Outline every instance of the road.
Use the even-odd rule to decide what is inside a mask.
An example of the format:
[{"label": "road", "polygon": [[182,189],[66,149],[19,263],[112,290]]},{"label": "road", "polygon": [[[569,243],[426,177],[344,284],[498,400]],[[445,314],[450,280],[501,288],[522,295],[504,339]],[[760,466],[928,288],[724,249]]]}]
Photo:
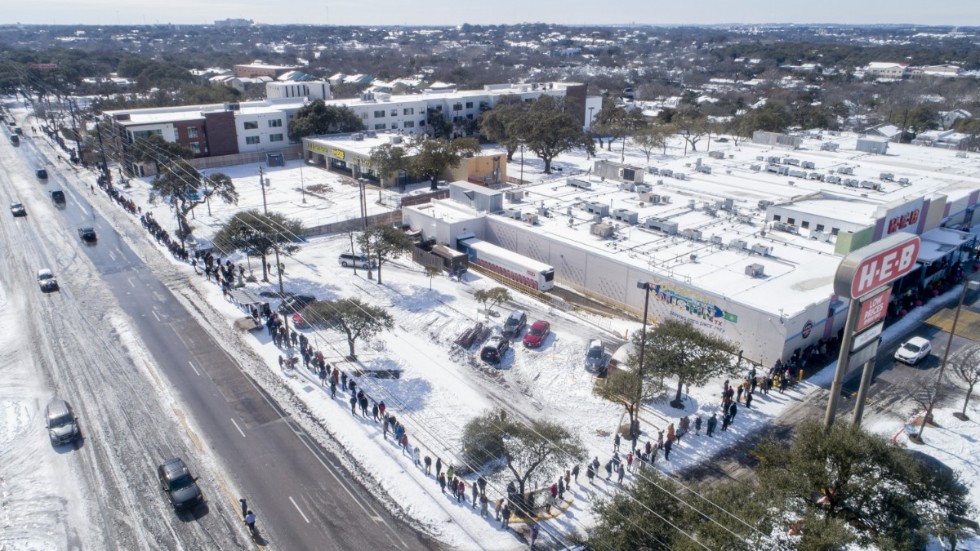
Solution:
[{"label": "road", "polygon": [[[0,230],[6,256],[0,274],[6,284],[23,291],[32,351],[59,395],[70,397],[84,422],[86,438],[74,462],[84,474],[83,484],[99,504],[89,510],[100,519],[96,541],[82,542],[98,548],[224,548],[249,546],[240,523],[238,496],[245,495],[256,512],[263,544],[282,549],[428,549],[434,546],[386,509],[375,495],[356,483],[339,459],[306,431],[310,421],[283,411],[242,366],[241,362],[259,363],[247,351],[212,335],[214,327],[199,321],[213,315],[203,301],[170,292],[184,277],[166,263],[142,231],[100,191],[94,194],[64,165],[49,166],[49,181],[40,183],[32,173],[54,151],[46,143],[26,138],[18,149],[4,143],[0,156],[9,172],[0,176],[3,200],[18,198],[27,206],[29,217],[15,220],[6,212]],[[154,466],[173,454],[183,457],[200,480],[209,504],[191,515],[177,516],[168,508],[154,478]],[[37,268],[53,268],[62,286],[59,292],[41,295],[33,278]],[[74,230],[81,225],[95,226],[99,238],[96,246],[83,246]],[[55,209],[46,195],[50,189],[64,188],[69,202],[63,210]]]}]

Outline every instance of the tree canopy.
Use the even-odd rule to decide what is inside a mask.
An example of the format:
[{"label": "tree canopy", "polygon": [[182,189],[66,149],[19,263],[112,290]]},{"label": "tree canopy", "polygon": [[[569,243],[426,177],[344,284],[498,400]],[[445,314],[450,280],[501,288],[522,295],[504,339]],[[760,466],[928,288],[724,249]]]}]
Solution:
[{"label": "tree canopy", "polygon": [[377,283],[382,284],[382,265],[397,255],[410,249],[412,245],[412,239],[402,230],[386,224],[380,224],[370,227],[358,237],[358,241],[363,251],[370,257],[372,256],[377,259]]},{"label": "tree canopy", "polygon": [[258,256],[262,258],[263,281],[268,281],[266,257],[277,249],[280,254],[290,255],[300,250],[296,238],[304,232],[301,221],[290,219],[279,213],[274,212],[267,215],[253,209],[237,213],[224,224],[214,237],[214,244],[220,249],[226,251],[238,250],[249,256]]},{"label": "tree canopy", "polygon": [[437,189],[437,181],[447,169],[458,167],[461,161],[465,155],[478,153],[481,149],[478,140],[471,138],[460,138],[450,141],[443,138],[431,138],[423,135],[416,138],[412,144],[416,152],[409,161],[409,171],[419,179],[429,179],[433,190]]},{"label": "tree canopy", "polygon": [[[202,204],[209,196],[217,196],[226,203],[237,204],[238,194],[231,178],[225,174],[216,172],[202,178],[199,172],[184,159],[178,158],[164,164],[161,171],[151,183],[151,200],[162,199],[176,207],[180,226],[178,230],[181,240],[192,232],[187,221],[187,214],[198,205]],[[208,190],[206,195],[199,192],[202,188]]]},{"label": "tree canopy", "polygon": [[350,358],[356,358],[355,343],[360,338],[368,339],[385,330],[391,330],[394,326],[394,318],[384,308],[367,304],[356,298],[349,298],[335,301],[317,301],[307,306],[303,311],[304,319],[311,325],[336,329],[344,333],[348,341]]},{"label": "tree canopy", "polygon": [[295,115],[289,122],[288,132],[290,140],[297,141],[306,136],[338,133],[353,132],[364,130],[364,124],[360,117],[351,109],[341,106],[326,105],[323,100],[315,100],[297,111]]},{"label": "tree canopy", "polygon": [[521,139],[544,163],[544,172],[550,175],[552,161],[559,154],[577,147],[584,147],[590,154],[594,152],[594,144],[587,134],[583,132],[581,122],[569,113],[565,112],[564,103],[561,99],[550,96],[542,96],[532,103],[526,114],[522,119],[517,131]]},{"label": "tree canopy", "polygon": [[733,344],[719,337],[707,334],[696,328],[689,322],[672,319],[666,319],[648,332],[645,345],[644,376],[677,377],[678,385],[675,398],[671,403],[674,407],[683,408],[681,398],[683,386],[687,384],[697,386],[703,386],[713,377],[728,373],[735,373],[737,369],[736,358],[738,351]]}]

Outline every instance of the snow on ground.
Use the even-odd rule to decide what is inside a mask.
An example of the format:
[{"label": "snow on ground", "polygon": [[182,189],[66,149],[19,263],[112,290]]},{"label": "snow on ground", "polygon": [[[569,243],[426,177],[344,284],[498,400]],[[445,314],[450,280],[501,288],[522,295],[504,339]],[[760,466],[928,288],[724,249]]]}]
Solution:
[{"label": "snow on ground", "polygon": [[[373,399],[385,401],[390,411],[406,426],[411,446],[419,445],[422,455],[442,458],[444,465],[459,460],[465,422],[500,403],[522,415],[560,422],[579,435],[589,454],[604,463],[612,454],[612,433],[625,421],[621,407],[601,400],[592,393],[593,380],[583,367],[584,348],[591,335],[625,334],[638,328],[638,324],[588,314],[560,312],[527,297],[516,295],[514,303],[497,308],[502,312],[513,306],[527,308],[530,322],[539,317],[551,320],[553,333],[540,350],[526,350],[517,342],[498,369],[484,367],[476,356],[455,350],[452,343],[462,331],[482,319],[472,291],[497,285],[472,272],[459,283],[440,276],[430,280],[407,256],[382,266],[383,286],[337,264],[337,255],[351,248],[347,234],[311,238],[295,256],[284,259],[286,291],[331,299],[353,297],[384,307],[395,317],[395,329],[367,342],[357,342],[359,365],[346,362],[347,344],[340,332],[302,330],[330,361],[349,373],[359,370],[399,368],[403,374],[399,379],[357,378],[358,385]],[[448,547],[462,549],[514,549],[521,544],[468,506],[440,495],[436,481],[411,461],[372,419],[352,415],[345,395],[333,399],[312,373],[304,369],[280,371],[277,360],[283,351],[274,346],[263,328],[247,339],[269,368],[323,423],[370,479],[365,481],[397,502],[406,513]],[[271,183],[265,194],[269,209],[301,220],[310,227],[358,216],[359,190],[338,175],[294,161],[280,169],[265,169]],[[732,428],[709,438],[704,435],[686,437],[674,448],[670,462],[659,460],[656,468],[672,474],[705,460],[766,425],[795,401],[831,381],[834,365],[782,393],[758,394],[751,409],[741,407]],[[198,206],[192,223],[198,236],[208,240],[235,211],[263,207],[256,164],[206,170],[231,175],[241,198],[236,206],[212,201],[210,216],[205,206]],[[707,416],[718,412],[722,379],[689,390],[683,412],[668,405],[672,392],[647,404],[642,414],[644,432],[641,445],[683,414]],[[602,481],[586,490],[574,484],[568,511],[546,525],[544,535],[564,540],[567,533],[582,532],[594,522],[591,504],[616,492],[615,483]],[[529,155],[524,158],[524,180],[538,181],[586,172],[593,162],[580,153],[560,155],[553,165],[563,171],[552,176],[542,174],[542,163]],[[173,213],[166,206],[149,204],[147,182],[136,180],[122,190],[166,227],[173,229]],[[199,277],[194,284],[226,316],[229,327],[241,312],[224,298],[218,288]],[[917,312],[885,332],[885,341],[920,319]],[[969,434],[947,446],[937,441],[936,447],[968,453]],[[492,501],[502,495],[506,479],[503,473],[489,484]],[[254,292],[276,292],[277,284],[258,282],[248,286]],[[627,161],[642,165],[646,157],[627,146]],[[521,170],[520,159],[508,164],[508,174],[516,177]],[[384,211],[369,194],[368,207],[370,214]],[[619,160],[619,152],[600,151],[597,157]],[[4,426],[2,436],[10,439],[18,429]],[[303,202],[303,189],[318,189]],[[262,276],[256,259],[250,259],[257,276]],[[957,469],[969,467],[950,459],[950,465]],[[232,253],[234,263],[247,261]],[[946,434],[937,428],[934,438]]]}]

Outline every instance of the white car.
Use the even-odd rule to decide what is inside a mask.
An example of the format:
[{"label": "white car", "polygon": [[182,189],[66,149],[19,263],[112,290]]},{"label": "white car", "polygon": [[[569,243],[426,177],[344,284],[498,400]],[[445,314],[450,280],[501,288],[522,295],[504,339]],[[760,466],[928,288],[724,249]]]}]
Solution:
[{"label": "white car", "polygon": [[58,283],[52,271],[48,269],[42,269],[38,271],[37,278],[40,287],[42,291],[46,292],[58,290]]},{"label": "white car", "polygon": [[920,337],[914,337],[901,345],[894,355],[894,359],[899,362],[905,363],[909,365],[915,365],[927,357],[931,352],[931,343],[927,339]]}]

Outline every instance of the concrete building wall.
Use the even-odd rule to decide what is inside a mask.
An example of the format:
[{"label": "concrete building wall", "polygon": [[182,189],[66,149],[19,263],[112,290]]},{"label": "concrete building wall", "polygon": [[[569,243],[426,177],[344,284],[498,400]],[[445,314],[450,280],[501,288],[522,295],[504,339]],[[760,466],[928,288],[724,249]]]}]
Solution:
[{"label": "concrete building wall", "polygon": [[267,151],[288,145],[288,124],[286,115],[280,112],[245,113],[235,112],[235,124],[239,151],[243,152],[262,151]]},{"label": "concrete building wall", "polygon": [[230,111],[217,111],[204,113],[207,130],[207,145],[210,156],[218,156],[231,155],[239,153],[236,127],[234,113]]}]

